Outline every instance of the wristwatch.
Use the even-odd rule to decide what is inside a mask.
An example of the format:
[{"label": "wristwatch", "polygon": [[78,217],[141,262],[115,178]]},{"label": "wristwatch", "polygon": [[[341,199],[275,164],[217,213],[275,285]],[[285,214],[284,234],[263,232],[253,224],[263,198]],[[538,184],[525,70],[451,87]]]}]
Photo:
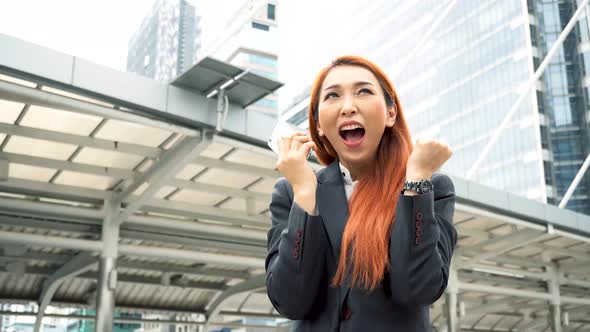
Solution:
[{"label": "wristwatch", "polygon": [[434,187],[431,181],[427,179],[423,179],[423,180],[415,182],[410,181],[406,181],[403,186],[401,193],[404,194],[405,190],[411,190],[416,192],[420,194],[422,194],[430,192],[434,190]]}]

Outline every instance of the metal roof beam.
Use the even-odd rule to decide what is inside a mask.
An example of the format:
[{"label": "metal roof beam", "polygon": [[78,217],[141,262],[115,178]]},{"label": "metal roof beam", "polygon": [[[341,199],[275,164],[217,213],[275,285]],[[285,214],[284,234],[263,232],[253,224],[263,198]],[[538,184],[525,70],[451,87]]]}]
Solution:
[{"label": "metal roof beam", "polygon": [[[101,220],[100,210],[18,199],[6,198],[0,198],[0,209],[8,213],[22,214],[36,218],[37,220],[30,219],[24,223],[39,228],[45,221],[41,218],[58,219],[65,219],[72,223],[61,229],[74,232],[86,232],[93,226],[101,226]],[[132,226],[149,227],[172,231],[180,231],[197,235],[209,235],[223,236],[224,238],[241,239],[255,241],[266,241],[266,229],[261,230],[232,226],[227,226],[189,220],[184,220],[154,216],[142,216],[134,215],[129,218],[121,230],[126,230]],[[252,224],[267,226],[268,219],[254,218],[235,211],[224,210],[208,206],[196,205],[191,205],[195,211],[207,210],[195,216],[204,219],[215,217],[215,221],[225,221],[233,223],[245,217]],[[0,223],[13,224],[23,223],[23,219],[11,217],[0,216]]]},{"label": "metal roof beam", "polygon": [[509,301],[502,299],[503,300],[498,300],[486,302],[475,306],[467,306],[469,309],[466,310],[466,316],[475,316],[485,314],[495,313],[497,311],[504,311],[511,310],[511,306],[520,302],[516,301]]},{"label": "metal roof beam", "polygon": [[11,178],[5,181],[0,181],[0,191],[24,195],[31,195],[68,200],[75,202],[86,202],[99,203],[103,200],[111,197],[113,193],[103,190],[67,185],[29,180],[15,178]]},{"label": "metal roof beam", "polygon": [[505,235],[495,236],[488,240],[482,241],[470,246],[462,247],[458,248],[455,252],[455,254],[462,255],[481,252],[484,247],[495,245],[499,243],[506,242],[518,242],[523,238],[527,238],[531,236],[531,234],[535,234],[535,231],[528,229],[521,229],[523,230],[518,230]]},{"label": "metal roof beam", "polygon": [[242,172],[263,177],[278,179],[281,175],[277,170],[266,168],[232,162],[200,156],[194,160],[195,163],[207,167],[216,168],[228,170],[238,172]]},{"label": "metal roof beam", "polygon": [[[120,230],[121,238],[154,241],[172,244],[180,244],[192,247],[219,249],[226,253],[246,254],[258,257],[264,257],[266,246],[266,240],[262,238],[265,233],[257,231],[234,227],[210,225],[218,229],[217,234],[197,232],[189,228],[185,230],[173,230],[165,224],[169,220],[159,219],[164,225],[153,226],[127,225]],[[20,227],[31,227],[42,230],[64,231],[74,233],[67,236],[76,237],[81,236],[87,238],[97,237],[100,230],[98,226],[90,226],[82,224],[63,223],[34,219],[0,216],[0,225],[6,225]],[[32,255],[28,255],[24,260],[34,259]],[[180,222],[186,224],[195,224],[198,222]],[[240,230],[246,234],[239,235]],[[257,234],[255,239],[251,234]],[[207,224],[203,229],[207,229]]]},{"label": "metal roof beam", "polygon": [[[181,170],[211,144],[212,133],[203,131],[199,137],[186,137],[173,148],[167,151],[163,154],[158,162],[154,164],[151,168],[136,179],[119,194],[115,198],[115,204],[118,205],[123,202],[127,203],[126,208],[120,212],[117,218],[118,224],[126,221],[128,217],[132,215],[159,190],[166,180],[174,176],[177,172]],[[133,194],[143,183],[149,183],[148,187],[139,195],[134,198]]]},{"label": "metal roof beam", "polygon": [[[114,318],[114,323],[125,323],[130,324],[145,323],[167,325],[203,326],[207,323],[198,321],[190,320],[153,319],[139,318]],[[212,323],[211,326],[220,327],[237,328],[251,328],[257,330],[261,330],[284,331],[288,330],[291,326],[278,326],[242,323],[230,322],[222,322],[218,323]],[[60,314],[47,314],[46,317],[66,319],[87,320],[93,320],[97,317],[90,315],[74,315],[70,314],[66,315]],[[35,312],[24,312],[4,311],[0,311],[0,315],[5,316],[35,316]],[[228,312],[225,314],[232,316],[246,316],[261,317],[264,315],[257,313],[238,313]],[[270,316],[270,318],[281,318],[276,316]]]},{"label": "metal roof beam", "polygon": [[227,289],[221,294],[208,306],[206,314],[207,320],[207,326],[215,325],[211,320],[218,315],[224,302],[230,298],[238,294],[247,292],[248,293],[263,289],[265,288],[266,274],[263,273],[233,286]]},{"label": "metal roof beam", "polygon": [[217,185],[177,179],[172,179],[168,181],[167,180],[166,184],[183,189],[188,189],[205,192],[224,195],[234,197],[247,199],[251,199],[268,202],[271,198],[271,194],[267,194],[240,189]]},{"label": "metal roof beam", "polygon": [[[119,258],[117,262],[118,267],[122,268],[149,271],[166,272],[181,274],[200,276],[220,277],[234,279],[247,279],[251,276],[249,272],[243,271],[237,271],[213,268],[202,266],[195,267],[179,264],[148,262],[129,261]],[[35,252],[16,257],[12,256],[0,256],[0,263],[4,263],[16,261],[22,261],[26,262],[35,261],[40,261],[52,263],[64,264],[74,257],[71,256],[58,254],[41,253]]]},{"label": "metal roof beam", "polygon": [[[236,211],[205,205],[193,204],[177,201],[158,199],[151,199],[142,207],[142,211],[149,211],[160,212],[172,215],[199,219],[212,220],[233,224],[265,227],[270,225],[270,217],[263,215],[250,215]],[[98,204],[103,200],[111,197],[112,193],[102,190],[34,181],[19,179],[10,179],[6,181],[0,181],[0,191],[22,194],[26,193],[44,197],[71,200],[75,202],[87,202]],[[39,203],[35,203],[10,199],[0,198],[0,207],[5,208],[9,211],[19,208],[31,207],[30,211],[41,212],[35,209],[37,204],[41,204],[40,208],[54,212],[56,216],[80,213],[85,216],[100,220],[101,216],[99,210],[84,209],[73,207]],[[128,218],[135,218],[138,216],[132,215]]]},{"label": "metal roof beam", "polygon": [[[461,282],[459,282],[459,290],[478,292],[495,294],[518,297],[536,299],[551,301],[552,295],[547,293],[543,293],[518,289],[504,287],[483,285]],[[562,303],[585,305],[590,305],[590,299],[584,298],[576,298],[562,295],[561,300]]]},{"label": "metal roof beam", "polygon": [[76,256],[66,263],[51,275],[44,281],[42,290],[38,302],[39,306],[34,327],[34,332],[39,332],[40,330],[45,310],[50,303],[53,296],[61,284],[66,280],[72,278],[89,270],[95,267],[97,263],[97,258],[88,253],[81,253]]},{"label": "metal roof beam", "polygon": [[0,98],[11,101],[42,106],[56,109],[63,109],[74,112],[96,116],[104,118],[113,119],[140,124],[147,126],[180,133],[187,135],[194,135],[197,131],[189,128],[172,124],[168,122],[154,120],[142,115],[135,114],[130,112],[122,112],[119,110],[95,104],[90,102],[79,100],[33,88],[26,87],[16,84],[0,80]]},{"label": "metal roof beam", "polygon": [[142,145],[129,143],[119,142],[79,135],[63,133],[56,131],[22,126],[18,126],[4,123],[0,123],[0,132],[14,136],[21,136],[40,140],[57,142],[62,143],[99,149],[124,153],[155,158],[160,157],[163,150]]},{"label": "metal roof beam", "polygon": [[118,179],[124,179],[132,177],[137,173],[131,170],[113,167],[106,167],[61,160],[31,156],[21,154],[2,152],[0,152],[0,159],[4,159],[11,163],[56,169],[72,171],[82,173],[112,177]]},{"label": "metal roof beam", "polygon": [[[216,282],[194,281],[183,279],[172,280],[169,284],[165,285],[162,284],[162,279],[158,277],[140,276],[133,274],[126,274],[119,271],[117,279],[117,282],[157,286],[161,286],[186,288],[217,292],[225,290],[227,288],[225,282]],[[97,262],[95,257],[93,264],[77,273],[73,273],[61,279],[52,291],[52,296],[59,287],[61,283],[67,279],[74,278],[88,280],[97,280],[97,275],[96,271],[88,272],[96,267]],[[59,272],[49,268],[35,267],[26,267],[26,274],[40,276],[46,276],[51,279],[54,274]],[[0,271],[5,272],[7,268],[3,267],[0,267]],[[47,304],[51,303],[51,297],[47,297]]]},{"label": "metal roof beam", "polygon": [[529,231],[516,234],[510,237],[510,244],[504,246],[500,249],[497,249],[493,251],[480,254],[475,256],[467,262],[463,263],[467,266],[482,261],[496,257],[504,253],[514,249],[528,245],[532,243],[540,241],[552,236],[553,236],[553,226],[548,224],[547,229],[547,233],[541,234],[533,233]]},{"label": "metal roof beam", "polygon": [[[119,253],[122,255],[127,255],[168,259],[172,257],[183,260],[207,264],[226,264],[247,267],[260,268],[264,267],[264,259],[244,256],[230,255],[179,249],[156,247],[149,247],[124,244],[119,246]],[[0,242],[7,243],[12,243],[77,250],[91,251],[98,252],[102,251],[103,244],[99,241],[85,240],[64,237],[13,232],[0,231]]]},{"label": "metal roof beam", "polygon": [[514,268],[509,268],[501,266],[497,266],[481,264],[473,264],[469,266],[461,265],[459,262],[458,265],[459,270],[469,270],[488,273],[493,274],[504,276],[515,276],[513,277],[521,276],[537,280],[546,280],[549,278],[545,272],[534,272],[526,270]]},{"label": "metal roof beam", "polygon": [[257,226],[260,227],[266,227],[270,226],[270,217],[263,215],[249,215],[238,211],[204,205],[200,205],[171,200],[153,199],[146,204],[142,209],[144,211],[150,211],[199,219],[220,221],[232,224]]}]

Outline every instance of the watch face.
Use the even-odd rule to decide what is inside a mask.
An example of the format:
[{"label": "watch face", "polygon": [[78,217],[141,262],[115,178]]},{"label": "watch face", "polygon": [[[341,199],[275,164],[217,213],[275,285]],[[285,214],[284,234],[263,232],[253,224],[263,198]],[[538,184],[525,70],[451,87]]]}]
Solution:
[{"label": "watch face", "polygon": [[421,182],[420,187],[421,191],[426,192],[432,191],[433,187],[432,182],[428,180],[425,180]]}]

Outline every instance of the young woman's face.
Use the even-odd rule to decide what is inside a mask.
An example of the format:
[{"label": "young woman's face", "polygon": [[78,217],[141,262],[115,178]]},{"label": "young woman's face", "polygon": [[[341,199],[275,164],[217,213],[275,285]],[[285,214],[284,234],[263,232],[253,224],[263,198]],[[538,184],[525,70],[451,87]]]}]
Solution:
[{"label": "young woman's face", "polygon": [[357,164],[362,164],[373,161],[385,128],[394,126],[395,112],[393,107],[388,108],[385,101],[385,97],[377,79],[370,70],[357,66],[339,66],[332,69],[328,74],[323,83],[320,91],[318,129],[320,135],[327,137],[337,153],[340,160],[344,162],[345,166]]}]

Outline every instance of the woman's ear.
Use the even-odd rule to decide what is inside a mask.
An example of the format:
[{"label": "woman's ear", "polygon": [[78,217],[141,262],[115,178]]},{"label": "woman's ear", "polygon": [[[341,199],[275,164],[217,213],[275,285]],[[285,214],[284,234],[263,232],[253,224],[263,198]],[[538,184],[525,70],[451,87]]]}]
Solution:
[{"label": "woman's ear", "polygon": [[326,136],[325,135],[319,124],[319,121],[317,125],[317,130],[320,137]]},{"label": "woman's ear", "polygon": [[396,109],[394,104],[393,106],[389,107],[388,106],[387,113],[386,126],[389,127],[393,127],[394,124],[396,119]]}]

